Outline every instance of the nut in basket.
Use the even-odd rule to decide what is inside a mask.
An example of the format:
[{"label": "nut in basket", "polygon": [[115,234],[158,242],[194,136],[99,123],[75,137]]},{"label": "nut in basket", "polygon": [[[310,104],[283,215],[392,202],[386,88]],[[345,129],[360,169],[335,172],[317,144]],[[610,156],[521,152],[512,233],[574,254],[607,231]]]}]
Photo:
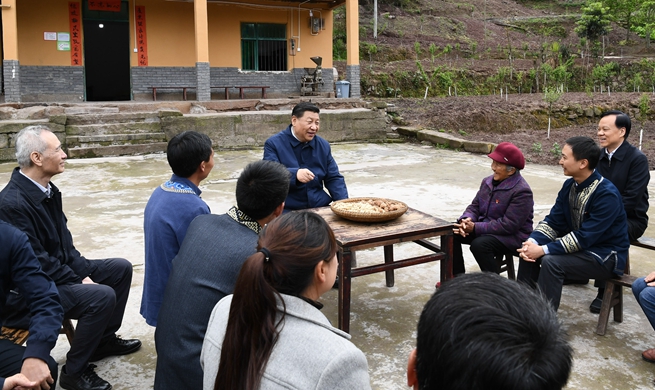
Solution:
[{"label": "nut in basket", "polygon": [[380,222],[393,220],[401,216],[407,211],[408,207],[405,203],[389,199],[370,197],[361,197],[346,199],[334,202],[330,206],[332,211],[341,217],[350,220],[360,222]]}]

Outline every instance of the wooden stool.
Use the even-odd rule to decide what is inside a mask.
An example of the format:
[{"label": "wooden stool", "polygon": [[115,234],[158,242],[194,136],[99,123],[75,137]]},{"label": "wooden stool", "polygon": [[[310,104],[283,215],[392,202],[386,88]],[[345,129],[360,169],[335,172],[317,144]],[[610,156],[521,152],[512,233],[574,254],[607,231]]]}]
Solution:
[{"label": "wooden stool", "polygon": [[512,280],[516,280],[515,269],[513,257],[518,256],[518,252],[509,251],[504,254],[496,257],[496,259],[499,269],[499,273],[507,272],[507,277]]},{"label": "wooden stool", "polygon": [[[618,278],[607,279],[597,327],[596,333],[600,335],[605,335],[609,319],[610,310],[613,309],[614,313],[613,317],[615,322],[622,322],[623,316],[623,287],[631,288],[633,283],[638,278],[635,276],[631,276],[630,272],[629,255],[628,253],[624,275]],[[641,247],[646,249],[655,250],[655,239],[646,237],[642,237],[635,241],[631,242],[631,246]]]},{"label": "wooden stool", "polygon": [[[8,339],[16,344],[21,345],[25,343],[29,336],[29,331],[24,329],[18,329],[14,328],[2,327],[0,335],[0,338],[4,339]],[[64,319],[59,334],[66,334],[69,344],[72,344],[75,332],[75,329],[70,319]]]}]

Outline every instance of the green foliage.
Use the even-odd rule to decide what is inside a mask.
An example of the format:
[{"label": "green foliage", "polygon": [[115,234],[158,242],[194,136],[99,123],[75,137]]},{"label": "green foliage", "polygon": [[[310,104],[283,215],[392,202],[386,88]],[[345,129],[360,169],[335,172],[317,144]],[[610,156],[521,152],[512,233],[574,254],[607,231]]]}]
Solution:
[{"label": "green foliage", "polygon": [[377,45],[373,43],[361,42],[360,47],[360,52],[368,54],[369,58],[369,61],[373,61],[373,55],[378,53],[378,49]]},{"label": "green foliage", "polygon": [[344,60],[347,58],[346,37],[346,29],[345,6],[341,6],[334,9],[333,14],[333,60]]},{"label": "green foliage", "polygon": [[428,50],[430,54],[431,57],[431,61],[434,62],[436,57],[437,46],[433,43],[432,42],[429,46]]},{"label": "green foliage", "polygon": [[618,63],[614,62],[609,62],[603,65],[598,63],[593,69],[592,72],[592,78],[595,83],[605,84],[609,83],[612,78],[617,75],[620,69]]},{"label": "green foliage", "polygon": [[644,121],[648,118],[648,115],[650,111],[650,99],[648,95],[646,94],[642,94],[639,100],[639,105],[638,103],[639,111],[639,115],[643,122]]},{"label": "green foliage", "polygon": [[542,144],[540,143],[533,143],[531,147],[531,151],[537,154],[541,154],[542,152]]},{"label": "green foliage", "polygon": [[419,42],[415,42],[414,45],[414,49],[416,54],[416,58],[419,59],[421,54],[422,54],[421,46]]},{"label": "green foliage", "polygon": [[552,147],[550,150],[550,152],[554,157],[559,158],[561,157],[561,152],[562,150],[560,146],[556,141],[555,143],[553,143]]},{"label": "green foliage", "polygon": [[546,87],[544,90],[544,99],[549,105],[549,115],[552,108],[552,104],[556,102],[561,98],[562,92],[555,88],[551,87]]},{"label": "green foliage", "polygon": [[580,38],[584,38],[588,41],[598,41],[600,37],[608,34],[610,30],[609,26],[610,22],[609,7],[605,7],[602,2],[589,2],[586,6],[582,8],[582,14],[576,24],[575,31]]}]

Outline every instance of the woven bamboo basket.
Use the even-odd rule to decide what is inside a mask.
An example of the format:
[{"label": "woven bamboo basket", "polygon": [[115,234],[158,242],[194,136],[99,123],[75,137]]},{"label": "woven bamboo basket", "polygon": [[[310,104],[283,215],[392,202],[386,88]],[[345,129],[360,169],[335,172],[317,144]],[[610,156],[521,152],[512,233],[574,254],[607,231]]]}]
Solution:
[{"label": "woven bamboo basket", "polygon": [[[408,207],[405,203],[398,201],[384,198],[368,197],[360,197],[347,199],[334,202],[330,205],[331,209],[336,215],[349,220],[359,222],[381,222],[393,220],[398,218],[404,214],[407,211]],[[387,212],[376,212],[354,211],[340,209],[338,205],[346,203],[355,203],[369,200],[374,200],[372,201],[380,200],[386,202],[392,202],[400,206],[400,209]]]}]

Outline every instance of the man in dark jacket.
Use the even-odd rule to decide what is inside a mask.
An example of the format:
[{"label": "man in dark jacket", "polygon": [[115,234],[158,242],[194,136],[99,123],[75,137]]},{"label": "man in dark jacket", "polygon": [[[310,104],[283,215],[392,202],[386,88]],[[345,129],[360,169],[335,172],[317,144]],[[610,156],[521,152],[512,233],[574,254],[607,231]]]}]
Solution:
[{"label": "man in dark jacket", "polygon": [[88,260],[76,250],[63,212],[61,194],[57,187],[50,181],[52,177],[64,171],[66,156],[56,135],[42,126],[30,126],[20,131],[16,137],[16,154],[19,166],[13,171],[10,181],[0,193],[0,218],[11,223],[26,234],[43,270],[56,284],[63,309],[66,317],[78,320],[75,337],[60,376],[60,387],[70,390],[107,390],[112,386],[97,375],[89,361],[96,361],[109,356],[130,354],[142,346],[139,340],[126,340],[118,338],[115,332],[120,328],[131,285],[132,265],[125,259]]},{"label": "man in dark jacket", "polygon": [[[620,192],[627,217],[628,235],[631,242],[641,237],[648,226],[648,217],[647,212],[649,207],[647,186],[650,178],[648,159],[640,150],[627,142],[631,127],[631,121],[628,115],[618,110],[614,110],[603,113],[599,122],[597,134],[600,146],[603,148],[597,169],[600,174],[611,181]],[[589,309],[593,313],[600,313],[601,304],[604,293],[604,282],[596,281],[595,286],[599,287],[597,296],[591,304]]]},{"label": "man in dark jacket", "polygon": [[[337,164],[332,156],[329,143],[317,135],[320,126],[319,115],[319,108],[309,102],[301,102],[293,108],[292,113],[291,124],[283,131],[271,137],[265,142],[263,159],[277,162],[286,166],[290,173],[290,180],[289,193],[285,203],[285,210],[294,210],[327,206],[333,201],[349,198],[344,178],[340,173]],[[329,194],[325,192],[324,187],[328,190]]]},{"label": "man in dark jacket", "polygon": [[[41,269],[40,265],[25,234],[4,221],[0,221],[0,322],[7,316],[5,305],[8,296],[20,292],[26,299],[31,317],[26,348],[7,339],[0,339],[0,388],[10,384],[5,381],[26,387],[45,388],[53,388],[57,378],[58,366],[49,353],[56,343],[63,318],[63,312],[55,285]],[[12,382],[9,377],[22,373],[30,384]]]},{"label": "man in dark jacket", "polygon": [[622,275],[625,267],[629,244],[625,211],[620,207],[615,206],[621,202],[620,193],[612,183],[603,177],[595,170],[600,156],[600,149],[590,137],[573,137],[566,140],[559,163],[562,167],[565,175],[570,177],[563,185],[549,214],[534,230],[520,250],[520,264],[517,280],[533,285],[535,281],[555,310],[559,307],[563,282],[567,279],[580,279],[589,278],[605,280],[615,275]]}]

